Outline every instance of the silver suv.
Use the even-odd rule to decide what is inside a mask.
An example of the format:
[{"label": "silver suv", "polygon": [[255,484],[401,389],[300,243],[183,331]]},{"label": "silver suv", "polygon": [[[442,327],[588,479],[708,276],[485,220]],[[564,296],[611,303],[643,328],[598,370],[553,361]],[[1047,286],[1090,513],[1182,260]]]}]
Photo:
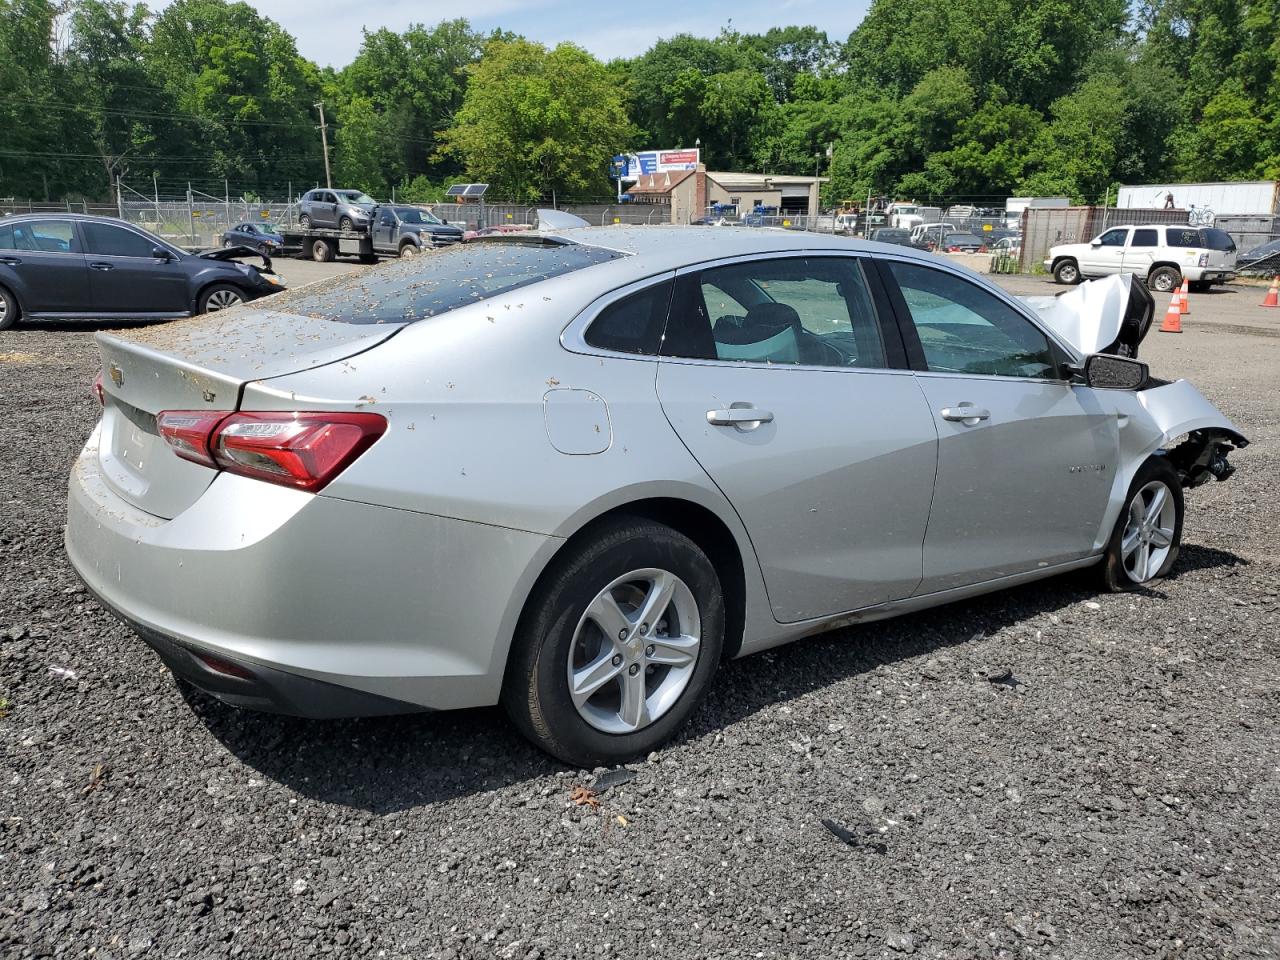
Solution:
[{"label": "silver suv", "polygon": [[363,230],[369,227],[371,220],[371,212],[377,203],[372,197],[358,190],[338,190],[319,188],[307,192],[299,201],[299,224],[304,230],[313,227],[347,230]]}]

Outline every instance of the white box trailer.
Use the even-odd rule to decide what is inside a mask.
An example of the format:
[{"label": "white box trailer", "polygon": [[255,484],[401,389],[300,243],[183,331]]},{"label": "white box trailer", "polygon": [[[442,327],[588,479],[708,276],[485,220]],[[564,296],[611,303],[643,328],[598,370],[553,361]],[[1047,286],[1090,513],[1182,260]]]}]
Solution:
[{"label": "white box trailer", "polygon": [[1207,207],[1217,216],[1250,215],[1280,215],[1280,181],[1268,181],[1137,185],[1121,186],[1114,206],[1124,209],[1165,209],[1169,194],[1173,196],[1173,207],[1179,210],[1202,209]]},{"label": "white box trailer", "polygon": [[1020,227],[1023,212],[1029,208],[1063,208],[1071,206],[1071,198],[1063,196],[1057,197],[1011,197],[1006,199],[1005,208],[1006,227],[1016,229]]}]

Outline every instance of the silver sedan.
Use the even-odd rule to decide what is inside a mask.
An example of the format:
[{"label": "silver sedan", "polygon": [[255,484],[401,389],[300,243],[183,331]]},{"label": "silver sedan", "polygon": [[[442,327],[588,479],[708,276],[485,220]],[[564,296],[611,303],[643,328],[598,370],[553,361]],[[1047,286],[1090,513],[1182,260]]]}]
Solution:
[{"label": "silver sedan", "polygon": [[663,744],[696,710],[723,659],[757,652],[841,623],[888,617],[1091,565],[1110,590],[1129,589],[1168,572],[1178,555],[1185,488],[1230,475],[1227,453],[1247,442],[1189,383],[1155,381],[1135,356],[1153,309],[1141,286],[1115,277],[1036,304],[1016,300],[978,276],[907,248],[788,231],[554,226],[548,215],[542,233],[489,239],[344,277],[196,320],[99,337],[103,415],[71,473],[66,550],[89,589],[137,630],[179,677],[234,705],[320,717],[503,705],[521,730],[553,755],[582,766],[620,762]]}]

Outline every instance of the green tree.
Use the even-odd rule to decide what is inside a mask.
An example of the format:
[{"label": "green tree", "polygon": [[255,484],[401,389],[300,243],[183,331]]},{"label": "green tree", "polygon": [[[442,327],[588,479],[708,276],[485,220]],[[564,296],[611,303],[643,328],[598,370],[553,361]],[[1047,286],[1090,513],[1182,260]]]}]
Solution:
[{"label": "green tree", "polygon": [[525,40],[490,42],[481,61],[470,68],[466,96],[453,124],[442,133],[446,152],[463,160],[469,176],[488,183],[498,197],[532,200],[553,195],[598,196],[608,192],[607,159],[632,141],[635,131],[626,118],[621,96],[603,65],[582,49],[564,42],[553,49]]}]

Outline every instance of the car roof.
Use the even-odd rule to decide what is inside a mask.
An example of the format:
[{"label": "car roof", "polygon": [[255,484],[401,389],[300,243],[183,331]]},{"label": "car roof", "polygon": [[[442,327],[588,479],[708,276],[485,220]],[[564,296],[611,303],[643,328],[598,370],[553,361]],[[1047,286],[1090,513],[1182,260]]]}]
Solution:
[{"label": "car roof", "polygon": [[719,259],[775,253],[819,251],[882,253],[898,257],[910,257],[926,262],[937,262],[928,255],[899,246],[820,233],[773,228],[681,226],[617,225],[600,227],[585,227],[557,232],[554,236],[563,241],[599,246],[631,254],[630,262],[637,268],[655,272],[677,269],[684,266]]},{"label": "car roof", "polygon": [[49,211],[18,214],[0,217],[0,226],[18,222],[55,219],[60,220],[73,220],[87,222],[105,222],[141,230],[138,226],[120,218],[89,214],[60,211]]}]

